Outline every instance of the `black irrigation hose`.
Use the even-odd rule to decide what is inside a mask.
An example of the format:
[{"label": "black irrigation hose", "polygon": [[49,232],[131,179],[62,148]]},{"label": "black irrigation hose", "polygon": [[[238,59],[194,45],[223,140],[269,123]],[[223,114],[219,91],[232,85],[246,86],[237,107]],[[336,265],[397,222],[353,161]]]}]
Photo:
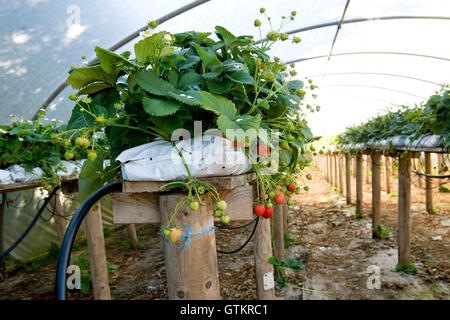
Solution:
[{"label": "black irrigation hose", "polygon": [[246,227],[254,223],[258,220],[258,217],[255,218],[255,219],[246,224],[240,226],[234,227],[225,226],[217,225],[216,227],[221,229],[232,230],[241,229]]},{"label": "black irrigation hose", "polygon": [[29,232],[33,227],[43,212],[49,202],[59,188],[60,187],[55,187],[50,194],[45,200],[43,205],[40,207],[36,215],[33,219],[29,225],[17,240],[7,249],[0,254],[0,260],[1,260],[20,244],[21,241],[26,237]]},{"label": "black irrigation hose", "polygon": [[450,175],[432,175],[417,171],[413,169],[411,171],[416,174],[416,175],[430,178],[441,179],[446,179],[450,178]]},{"label": "black irrigation hose", "polygon": [[70,259],[72,247],[79,228],[83,220],[90,210],[95,204],[98,201],[104,196],[113,192],[122,192],[122,183],[116,182],[117,183],[112,183],[102,187],[90,195],[82,204],[73,216],[67,229],[62,243],[58,258],[58,261],[56,273],[55,296],[57,300],[66,300],[66,272]]},{"label": "black irrigation hose", "polygon": [[256,222],[251,234],[244,244],[242,246],[235,250],[231,251],[224,251],[217,249],[215,250],[219,253],[224,254],[232,254],[236,253],[241,250],[249,243],[256,231],[259,220],[258,216],[254,221]]}]

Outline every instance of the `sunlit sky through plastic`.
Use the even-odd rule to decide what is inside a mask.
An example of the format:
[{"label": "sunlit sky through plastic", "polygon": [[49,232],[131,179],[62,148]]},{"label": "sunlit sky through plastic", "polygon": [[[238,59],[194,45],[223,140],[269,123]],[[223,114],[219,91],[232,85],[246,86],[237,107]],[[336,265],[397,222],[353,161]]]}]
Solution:
[{"label": "sunlit sky through plastic", "polygon": [[[86,55],[91,60],[94,56],[94,47],[98,45],[106,48],[143,26],[150,20],[158,18],[192,1],[135,0],[131,1],[115,0],[0,0],[0,97],[1,123],[9,123],[9,114],[16,114],[29,120],[45,100],[66,77],[71,65],[82,66],[81,56]],[[402,55],[382,54],[333,56],[328,63],[326,58],[308,60],[295,64],[300,77],[311,77],[319,88],[315,90],[319,97],[316,102],[321,106],[321,111],[307,117],[315,135],[334,134],[341,132],[349,125],[363,121],[392,105],[419,103],[440,88],[435,84],[450,83],[450,61]],[[283,15],[288,15],[293,9],[298,12],[296,20],[286,26],[285,31],[327,22],[338,21],[342,15],[346,0],[308,0],[302,1],[266,0],[211,0],[162,24],[158,29],[174,33],[188,30],[213,31],[215,25],[222,25],[237,35],[250,34],[260,38],[257,29],[253,27],[253,21],[257,18],[263,21],[263,35],[267,32],[267,24],[258,10],[264,6],[276,26]],[[450,42],[448,38],[450,20],[433,20],[416,19],[362,22],[343,25],[332,53],[380,51],[422,54],[450,59]],[[351,0],[345,19],[382,16],[409,15],[450,16],[450,0]],[[288,42],[280,43],[269,53],[286,61],[317,56],[328,55],[337,26],[332,26],[296,34],[303,39],[301,45]],[[48,118],[56,118],[67,121],[73,104],[67,98],[73,91],[68,87],[49,106]],[[423,79],[429,82],[379,74],[394,74]],[[134,42],[117,51],[131,49]]]}]

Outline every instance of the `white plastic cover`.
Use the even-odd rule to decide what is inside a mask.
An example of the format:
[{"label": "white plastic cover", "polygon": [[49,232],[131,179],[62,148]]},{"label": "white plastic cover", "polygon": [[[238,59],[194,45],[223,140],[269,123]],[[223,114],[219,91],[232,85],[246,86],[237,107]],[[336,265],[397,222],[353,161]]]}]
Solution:
[{"label": "white plastic cover", "polygon": [[240,148],[235,149],[233,144],[230,140],[214,135],[205,135],[192,139],[183,140],[175,142],[176,148],[172,142],[162,141],[156,141],[129,149],[124,151],[118,156],[116,160],[122,163],[122,175],[124,180],[133,181],[169,181],[179,179],[188,179],[188,174],[181,157],[179,155],[177,149],[181,152],[193,177],[202,177],[236,175],[245,173],[252,167],[249,160]]}]

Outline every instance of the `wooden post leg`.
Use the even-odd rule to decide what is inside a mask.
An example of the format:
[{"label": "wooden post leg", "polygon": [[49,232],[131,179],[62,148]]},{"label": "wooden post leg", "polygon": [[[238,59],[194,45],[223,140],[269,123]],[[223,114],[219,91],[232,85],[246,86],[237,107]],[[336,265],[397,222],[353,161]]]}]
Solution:
[{"label": "wooden post leg", "polygon": [[91,276],[92,286],[94,294],[94,299],[99,300],[111,300],[108,278],[108,274],[106,260],[105,244],[102,223],[102,219],[100,205],[98,204],[96,209],[92,209],[87,215],[85,219],[86,235],[87,239]]},{"label": "wooden post leg", "polygon": [[394,177],[395,173],[395,167],[396,159],[397,158],[393,157],[391,159],[391,175],[393,175]]},{"label": "wooden post leg", "polygon": [[342,173],[343,173],[342,155],[338,155],[338,161],[339,185],[339,192],[342,196],[344,194],[343,177]]},{"label": "wooden post leg", "polygon": [[[200,300],[215,300],[220,299],[220,294],[217,259],[216,246],[215,231],[214,230],[201,234],[190,237],[190,246],[184,249],[176,249],[171,242],[164,242],[165,252],[165,258],[169,299]],[[193,228],[190,232],[194,233],[210,229],[214,224],[214,219],[212,215],[213,208],[211,196],[206,194],[202,196],[200,208],[196,212],[189,210],[186,205],[180,209],[171,224],[182,227],[182,234],[186,234],[183,225]],[[161,215],[161,222],[163,226],[167,226],[177,204],[185,199],[188,194],[182,193],[171,193],[169,194],[159,194],[159,200]]]},{"label": "wooden post leg", "polygon": [[403,266],[409,266],[411,262],[410,255],[410,217],[411,195],[410,166],[412,164],[408,155],[402,155],[399,159],[399,171],[398,188],[399,192],[398,197],[398,263]]},{"label": "wooden post leg", "polygon": [[3,240],[3,232],[4,218],[4,214],[6,206],[7,197],[7,193],[1,193],[1,200],[2,200],[0,204],[0,252],[2,252],[4,251]]},{"label": "wooden post leg", "polygon": [[283,260],[285,259],[284,236],[284,224],[283,217],[284,209],[285,209],[283,204],[276,204],[274,207],[273,220],[273,224],[275,248],[275,256],[280,259]]},{"label": "wooden post leg", "polygon": [[330,156],[327,152],[326,158],[327,168],[326,175],[326,179],[329,183],[330,181]]},{"label": "wooden post leg", "polygon": [[283,211],[283,228],[284,232],[286,232],[288,228],[289,208],[287,204],[286,203],[282,206],[284,206]]},{"label": "wooden post leg", "polygon": [[366,176],[365,183],[368,184],[370,183],[370,179],[369,175],[370,171],[370,166],[369,157],[367,154],[365,157],[365,172]]},{"label": "wooden post leg", "polygon": [[337,164],[338,158],[338,156],[335,152],[333,155],[334,177],[333,185],[338,188],[338,162]]},{"label": "wooden post leg", "polygon": [[63,217],[64,213],[60,198],[61,191],[59,189],[54,195],[50,201],[50,205],[51,205],[54,215],[55,222],[55,226],[57,233],[58,239],[61,246],[65,234],[66,226],[66,222],[64,218]]},{"label": "wooden post leg", "polygon": [[362,158],[361,154],[358,154],[355,159],[355,164],[356,182],[356,214],[361,214],[362,216],[363,210],[363,189],[362,168]]},{"label": "wooden post leg", "polygon": [[[432,178],[428,177],[425,178],[426,196],[426,210],[429,214],[433,214],[433,210],[432,189]],[[425,159],[425,173],[430,175],[432,174],[431,153],[427,152],[424,153]]]},{"label": "wooden post leg", "polygon": [[386,188],[386,193],[389,194],[391,193],[390,182],[390,171],[389,158],[386,156],[384,156],[385,166],[385,170]]},{"label": "wooden post leg", "polygon": [[442,171],[442,166],[443,168],[442,162],[443,164],[442,154],[437,154],[437,174],[440,174]]},{"label": "wooden post leg", "polygon": [[349,154],[345,154],[345,164],[346,170],[345,168],[346,186],[346,202],[349,206],[351,203],[351,177],[350,172],[351,162],[351,158]]},{"label": "wooden post leg", "polygon": [[270,219],[265,219],[259,218],[259,221],[255,235],[254,251],[255,263],[255,270],[257,286],[257,296],[259,300],[271,300],[275,299],[274,282],[274,270],[273,265],[269,264],[268,260],[272,255],[271,234]]},{"label": "wooden post leg", "polygon": [[356,178],[356,172],[357,168],[356,170],[357,165],[356,160],[357,162],[356,157],[353,162],[353,169],[352,174],[353,178]]},{"label": "wooden post leg", "polygon": [[[420,172],[422,172],[421,163],[420,157],[416,159],[415,160],[415,169]],[[422,187],[422,179],[420,175],[417,175],[417,180],[419,187]]]},{"label": "wooden post leg", "polygon": [[[380,181],[381,175],[380,176],[381,162],[381,157],[380,153],[376,151],[372,153],[372,213],[372,227],[375,231],[381,224],[381,214],[380,210],[381,196],[381,185]],[[373,238],[377,238],[376,232],[373,232]]]},{"label": "wooden post leg", "polygon": [[136,248],[138,245],[138,239],[137,235],[136,228],[135,224],[128,224],[127,227],[128,234],[130,239],[130,243],[133,248]]}]

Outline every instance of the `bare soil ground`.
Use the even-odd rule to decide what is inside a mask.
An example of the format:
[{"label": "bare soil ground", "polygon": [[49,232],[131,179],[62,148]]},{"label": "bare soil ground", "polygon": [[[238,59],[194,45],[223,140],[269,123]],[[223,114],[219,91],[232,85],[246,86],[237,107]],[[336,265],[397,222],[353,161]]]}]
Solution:
[{"label": "bare soil ground", "polygon": [[[345,199],[332,189],[316,169],[309,169],[313,176],[309,192],[294,197],[295,205],[290,209],[289,226],[294,242],[286,249],[288,258],[304,261],[305,265],[303,271],[289,272],[288,283],[307,289],[302,290],[289,287],[276,291],[278,299],[450,299],[450,194],[434,192],[434,204],[438,212],[435,216],[424,213],[424,191],[413,186],[411,222],[412,227],[411,252],[418,271],[416,275],[400,274],[394,271],[397,260],[396,228],[397,224],[397,198],[382,192],[382,224],[395,233],[389,238],[378,240],[371,239],[371,206],[370,185],[364,185],[364,210],[362,220],[354,217],[354,206],[345,204]],[[110,272],[114,282],[111,286],[112,299],[167,299],[166,278],[164,262],[163,243],[157,233],[159,225],[139,225],[137,229],[142,246],[137,249],[130,248],[125,228],[117,228],[106,239],[108,261],[118,265],[120,269]],[[252,240],[247,247],[233,255],[218,254],[221,294],[224,299],[256,299],[256,286],[254,270],[253,245]],[[54,280],[56,263],[52,262],[33,271],[21,268],[8,272],[0,272],[0,299],[53,299]],[[216,230],[218,249],[229,251],[239,247],[251,233],[253,224],[241,230]],[[368,289],[367,280],[373,274],[366,271],[378,267],[380,271],[381,289]],[[69,294],[69,299],[93,299],[92,294],[83,295],[76,292]],[[396,193],[396,180],[392,180],[392,193]]]}]

